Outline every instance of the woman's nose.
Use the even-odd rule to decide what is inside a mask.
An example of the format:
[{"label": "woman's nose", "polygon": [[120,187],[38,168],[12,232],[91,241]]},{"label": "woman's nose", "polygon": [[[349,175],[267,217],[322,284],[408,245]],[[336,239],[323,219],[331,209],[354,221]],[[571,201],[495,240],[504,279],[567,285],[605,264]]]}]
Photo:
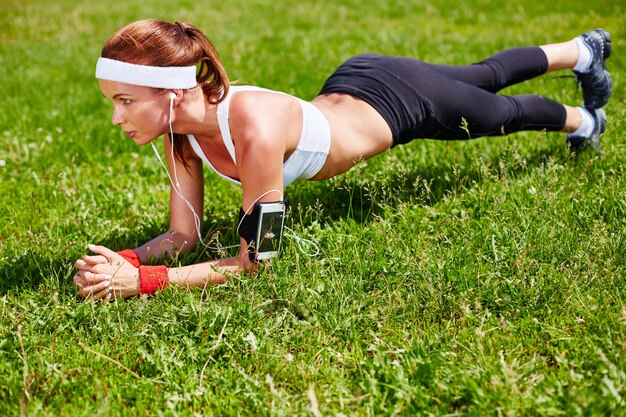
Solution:
[{"label": "woman's nose", "polygon": [[112,122],[113,125],[121,125],[124,121],[124,119],[120,113],[117,109],[118,108],[114,108],[111,122]]}]

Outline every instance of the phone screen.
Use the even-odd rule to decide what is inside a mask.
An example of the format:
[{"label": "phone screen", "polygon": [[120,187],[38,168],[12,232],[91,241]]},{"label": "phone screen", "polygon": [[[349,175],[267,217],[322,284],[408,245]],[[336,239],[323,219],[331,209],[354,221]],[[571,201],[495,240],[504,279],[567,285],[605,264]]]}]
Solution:
[{"label": "phone screen", "polygon": [[257,253],[270,252],[277,252],[279,248],[281,239],[284,212],[280,211],[270,212],[262,213],[261,222],[259,232],[259,242],[257,246]]}]

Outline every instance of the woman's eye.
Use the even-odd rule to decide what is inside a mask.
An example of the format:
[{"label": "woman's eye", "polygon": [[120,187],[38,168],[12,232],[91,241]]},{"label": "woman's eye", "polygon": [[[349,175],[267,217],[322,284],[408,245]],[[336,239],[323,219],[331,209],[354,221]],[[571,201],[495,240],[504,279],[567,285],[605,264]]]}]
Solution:
[{"label": "woman's eye", "polygon": [[120,100],[122,101],[122,103],[126,105],[133,103],[131,99],[124,98]]}]

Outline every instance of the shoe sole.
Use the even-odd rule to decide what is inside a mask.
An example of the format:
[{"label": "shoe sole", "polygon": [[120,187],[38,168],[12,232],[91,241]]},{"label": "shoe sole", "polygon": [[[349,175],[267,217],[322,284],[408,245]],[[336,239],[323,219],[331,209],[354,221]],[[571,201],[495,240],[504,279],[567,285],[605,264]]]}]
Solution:
[{"label": "shoe sole", "polygon": [[602,37],[603,41],[604,48],[603,49],[603,60],[606,61],[610,56],[612,52],[612,41],[610,33],[609,33],[603,29],[596,29],[596,33],[597,33]]}]

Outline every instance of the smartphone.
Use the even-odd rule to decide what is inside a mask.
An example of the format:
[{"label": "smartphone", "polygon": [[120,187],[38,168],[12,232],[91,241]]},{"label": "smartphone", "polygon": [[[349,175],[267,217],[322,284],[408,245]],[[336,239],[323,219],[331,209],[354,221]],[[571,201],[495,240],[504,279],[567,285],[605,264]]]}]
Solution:
[{"label": "smartphone", "polygon": [[285,202],[271,202],[269,203],[257,203],[259,207],[259,221],[257,231],[256,260],[262,260],[271,259],[277,255],[279,250],[283,232],[285,212]]}]

